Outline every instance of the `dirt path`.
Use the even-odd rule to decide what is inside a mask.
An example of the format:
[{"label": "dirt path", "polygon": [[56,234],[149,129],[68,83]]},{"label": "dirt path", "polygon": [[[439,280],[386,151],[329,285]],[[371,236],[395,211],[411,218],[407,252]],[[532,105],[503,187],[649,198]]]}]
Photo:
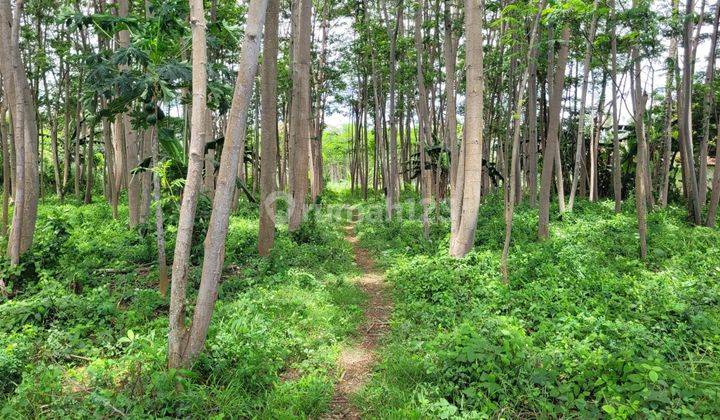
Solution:
[{"label": "dirt path", "polygon": [[377,360],[376,349],[380,340],[388,330],[388,322],[391,311],[392,303],[382,273],[375,270],[374,263],[368,252],[360,247],[354,232],[354,223],[346,227],[346,240],[352,244],[357,265],[362,269],[363,274],[355,281],[369,297],[364,312],[364,321],[357,330],[361,340],[352,347],[345,348],[340,355],[337,362],[340,375],[330,406],[330,413],[323,418],[329,419],[360,419],[359,411],[350,401],[351,397],[365,385],[369,379],[371,371]]}]

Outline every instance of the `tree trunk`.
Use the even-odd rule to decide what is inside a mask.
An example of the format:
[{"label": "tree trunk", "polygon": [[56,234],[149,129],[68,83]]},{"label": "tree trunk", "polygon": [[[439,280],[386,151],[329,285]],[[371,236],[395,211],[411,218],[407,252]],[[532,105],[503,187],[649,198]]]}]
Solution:
[{"label": "tree trunk", "polygon": [[[161,185],[160,174],[156,171],[152,171],[153,191],[153,199],[155,203],[156,239],[158,253],[158,273],[159,291],[162,296],[166,296],[169,283],[167,264],[165,239],[163,210],[161,200]],[[152,160],[153,164],[156,168],[160,165],[159,154],[159,143],[157,137],[157,126],[153,125],[150,129],[150,137],[152,152]]]},{"label": "tree trunk", "polygon": [[[637,215],[640,246],[640,255],[641,259],[645,259],[647,255],[647,233],[646,208],[647,202],[646,198],[647,192],[646,193],[647,148],[644,129],[644,109],[647,96],[642,92],[641,77],[641,66],[639,52],[639,46],[635,45],[632,49],[632,58],[634,65],[635,113],[634,111],[635,128],[638,146],[636,160],[636,177],[635,181],[636,197],[636,209]],[[637,0],[633,0],[633,7],[636,7]]]},{"label": "tree trunk", "polygon": [[720,162],[720,131],[716,138],[716,164],[713,175],[712,186],[712,192],[707,214],[706,223],[707,227],[715,227],[716,223],[716,218],[718,206],[720,199],[720,169],[717,165],[717,162]]},{"label": "tree trunk", "polygon": [[[539,23],[545,4],[545,0],[540,0],[538,7],[538,11],[534,21],[529,40],[527,58],[527,66],[521,80],[515,106],[513,126],[513,140],[511,156],[510,173],[513,178],[519,178],[519,170],[518,166],[519,162],[520,144],[520,117],[523,107],[523,101],[528,80],[532,71],[534,71],[534,67],[531,63],[534,56],[534,47]],[[508,283],[509,279],[508,260],[511,237],[515,199],[517,194],[517,190],[520,186],[519,179],[509,182],[510,188],[505,188],[505,221],[506,225],[504,245],[501,261],[501,269],[505,283]]]},{"label": "tree trunk", "polygon": [[88,125],[88,130],[87,139],[88,143],[86,151],[87,154],[86,159],[86,181],[84,199],[84,204],[90,204],[92,201],[92,193],[94,177],[94,172],[93,174],[94,166],[94,143],[95,129],[94,124]]},{"label": "tree trunk", "polygon": [[[559,126],[561,113],[563,88],[565,77],[565,69],[567,64],[569,49],[570,27],[565,25],[562,34],[562,39],[558,55],[557,64],[554,70],[554,80],[552,88],[549,109],[549,116],[546,145],[543,156],[543,165],[541,177],[539,220],[538,235],[541,240],[549,237],[549,223],[550,201],[553,167],[560,159],[559,150]],[[558,200],[562,201],[563,197],[559,195]],[[560,173],[557,178],[561,179]]]},{"label": "tree trunk", "polygon": [[395,24],[391,30],[387,14],[385,11],[386,20],[388,23],[388,34],[390,38],[389,99],[390,130],[389,143],[389,179],[387,180],[386,203],[386,215],[389,221],[392,219],[394,214],[395,200],[399,197],[398,178],[398,161],[397,150],[398,118],[396,114],[396,75],[397,53],[397,44],[398,34],[402,32],[403,14],[403,1],[400,0],[397,6]]},{"label": "tree trunk", "polygon": [[[568,210],[572,211],[574,204],[580,176],[581,167],[584,161],[585,144],[584,137],[584,128],[586,109],[586,100],[589,81],[593,45],[597,20],[597,13],[594,11],[589,30],[589,36],[586,43],[583,65],[583,78],[578,119],[576,150],[572,183],[568,205]],[[593,10],[597,11],[599,0],[594,0],[593,6]]]},{"label": "tree trunk", "polygon": [[707,169],[708,147],[710,132],[710,117],[711,109],[714,105],[715,101],[714,88],[714,74],[717,50],[716,52],[718,33],[718,25],[720,22],[720,0],[716,5],[715,15],[711,40],[710,49],[707,61],[707,67],[705,77],[705,82],[706,90],[703,103],[703,136],[700,143],[698,181],[698,200],[701,207],[705,206],[707,199]]},{"label": "tree trunk", "polygon": [[[217,290],[225,255],[225,242],[228,230],[230,214],[235,187],[235,179],[241,155],[239,154],[242,141],[246,136],[247,113],[251,101],[255,75],[257,71],[260,42],[268,0],[251,0],[248,10],[246,30],[241,49],[242,53],[239,64],[239,69],[231,108],[228,115],[228,123],[225,134],[225,142],[221,158],[213,207],[205,240],[202,274],[199,290],[188,341],[187,360],[192,361],[203,349],[217,296]],[[303,8],[307,13],[311,11],[309,4]]]},{"label": "tree trunk", "polygon": [[529,63],[530,69],[528,91],[528,109],[527,113],[528,135],[527,167],[528,179],[528,190],[530,205],[534,207],[537,203],[537,180],[538,148],[537,111],[537,62],[538,50],[535,46]]},{"label": "tree trunk", "polygon": [[4,90],[9,102],[13,126],[14,148],[15,153],[14,204],[12,227],[7,249],[11,265],[18,265],[21,254],[28,250],[32,243],[36,220],[38,200],[38,160],[37,156],[38,146],[37,116],[19,46],[21,16],[23,8],[22,0],[16,1],[14,17],[9,0],[1,0],[0,5],[0,24],[9,29],[0,32],[0,70],[2,74]]},{"label": "tree trunk", "polygon": [[[130,117],[127,112],[122,115],[122,128],[124,133],[125,159],[124,158],[127,180],[129,216],[129,226],[132,228],[143,222],[141,208],[142,204],[141,193],[141,181],[138,176],[131,174],[132,170],[138,166],[138,151],[137,136],[131,125]],[[120,48],[125,48],[129,46],[130,42],[130,34],[128,30],[121,30],[118,35],[118,44]],[[118,0],[118,16],[122,18],[128,17],[129,13],[129,0]]]},{"label": "tree trunk", "polygon": [[451,217],[458,218],[456,231],[451,233],[449,254],[457,258],[465,256],[473,246],[477,224],[477,218],[480,204],[484,121],[484,97],[483,38],[484,0],[465,0],[465,27],[467,32],[466,49],[466,78],[467,82],[466,111],[463,139],[458,158],[458,173],[456,179],[456,187],[461,197]]},{"label": "tree trunk", "polygon": [[292,144],[291,162],[292,181],[290,187],[290,202],[288,206],[289,217],[288,228],[291,232],[298,229],[303,219],[305,211],[305,200],[308,188],[309,149],[311,112],[310,107],[310,87],[309,82],[311,58],[311,37],[312,5],[309,0],[297,0],[297,4],[294,4],[293,12],[295,24],[292,28],[297,32],[292,37],[293,41],[292,50],[292,96],[290,121],[291,125],[291,136],[290,140]]},{"label": "tree trunk", "polygon": [[426,167],[426,156],[425,149],[430,136],[428,131],[430,122],[428,117],[427,98],[423,65],[424,53],[424,48],[422,36],[423,17],[421,8],[417,8],[415,14],[415,43],[417,56],[418,105],[417,103],[419,127],[418,143],[420,162],[420,183],[422,195],[423,221],[423,230],[425,239],[429,239],[429,207],[431,200],[431,187],[430,172]]},{"label": "tree trunk", "polygon": [[[613,98],[612,103],[613,133],[613,156],[612,171],[613,187],[615,207],[615,213],[620,213],[622,205],[622,193],[621,164],[619,138],[618,90],[617,79],[617,37],[615,24],[613,24],[611,31],[611,70],[612,92]],[[615,0],[611,0],[610,8],[611,10],[611,21],[615,22]],[[667,96],[670,93],[666,92]]]},{"label": "tree trunk", "polygon": [[[677,39],[673,36],[670,40],[670,44],[668,52],[665,92],[665,97],[664,101],[665,107],[665,118],[663,138],[663,151],[662,162],[659,199],[661,207],[666,207],[668,200],[670,181],[670,175],[672,148],[672,131],[673,103],[672,98],[673,82],[675,78],[675,73],[677,65]],[[672,10],[674,15],[677,15],[678,0],[673,0]]]},{"label": "tree trunk", "polygon": [[169,317],[168,362],[170,368],[177,368],[187,366],[189,361],[187,352],[188,332],[185,322],[185,302],[192,236],[198,199],[202,186],[203,157],[206,140],[206,110],[207,66],[206,25],[202,0],[190,0],[190,23],[192,30],[192,99],[191,132],[186,182],[183,192],[173,260]]},{"label": "tree trunk", "polygon": [[258,241],[258,249],[261,256],[268,255],[273,246],[275,230],[275,192],[277,120],[277,73],[278,49],[279,0],[268,0],[263,47],[263,60],[261,68],[261,101],[262,105],[261,136],[261,152],[260,215]]},{"label": "tree trunk", "polygon": [[698,194],[698,188],[693,151],[691,109],[692,101],[692,74],[693,69],[692,44],[692,21],[689,17],[693,12],[694,0],[687,0],[685,14],[686,18],[683,30],[683,45],[684,49],[683,64],[682,87],[678,100],[678,112],[680,148],[685,183],[687,187],[688,209],[691,220],[696,224],[701,224],[700,206]]},{"label": "tree trunk", "polygon": [[597,201],[599,197],[598,169],[599,149],[599,144],[603,129],[605,118],[604,114],[605,102],[605,93],[607,85],[607,73],[605,69],[603,69],[603,73],[600,94],[597,111],[595,126],[591,136],[590,155],[590,173],[589,177],[590,195],[589,199],[593,202]]},{"label": "tree trunk", "polygon": [[9,193],[11,188],[11,177],[10,160],[8,143],[10,139],[8,135],[9,133],[9,127],[5,126],[6,116],[6,104],[0,101],[0,144],[2,152],[3,172],[3,181],[2,214],[2,224],[0,234],[4,237],[6,237],[8,232],[9,210]]}]

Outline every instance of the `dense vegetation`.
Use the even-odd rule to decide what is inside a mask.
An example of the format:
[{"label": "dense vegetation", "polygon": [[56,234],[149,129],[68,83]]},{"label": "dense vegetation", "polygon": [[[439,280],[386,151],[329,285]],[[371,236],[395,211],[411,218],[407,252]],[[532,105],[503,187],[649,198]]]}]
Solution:
[{"label": "dense vegetation", "polygon": [[[358,324],[363,296],[347,279],[355,274],[350,251],[336,225],[320,217],[305,229],[305,236],[294,239],[285,231],[279,232],[274,252],[268,259],[257,256],[257,211],[245,210],[232,218],[227,249],[227,261],[208,349],[190,371],[167,370],[167,322],[168,301],[157,292],[157,268],[151,265],[156,251],[151,237],[126,228],[123,223],[110,220],[110,208],[105,204],[81,205],[74,203],[61,204],[53,200],[41,205],[36,241],[25,262],[16,270],[21,272],[13,286],[16,296],[0,303],[0,418],[144,416],[203,417],[208,415],[276,418],[317,415],[325,409],[333,391],[334,363],[338,350]],[[300,379],[291,381],[281,379],[289,372]]]},{"label": "dense vegetation", "polygon": [[389,269],[388,279],[394,287],[395,306],[391,335],[377,375],[363,394],[373,416],[388,418],[479,416],[531,417],[538,416],[684,417],[720,415],[720,338],[717,327],[720,321],[720,232],[716,229],[688,227],[681,209],[671,208],[653,213],[648,220],[652,253],[645,264],[638,259],[634,213],[614,214],[611,202],[579,202],[574,212],[553,223],[552,239],[539,244],[533,239],[538,212],[527,205],[518,208],[509,284],[505,285],[498,269],[503,243],[503,201],[494,196],[481,206],[475,249],[462,261],[446,256],[447,229],[438,229],[431,244],[422,240],[422,224],[418,219],[389,223],[378,221],[359,224],[362,245],[375,251]]},{"label": "dense vegetation", "polygon": [[720,0],[0,0],[0,418],[597,418],[720,418],[720,233],[716,224],[720,203],[720,83],[715,75],[720,34]]}]

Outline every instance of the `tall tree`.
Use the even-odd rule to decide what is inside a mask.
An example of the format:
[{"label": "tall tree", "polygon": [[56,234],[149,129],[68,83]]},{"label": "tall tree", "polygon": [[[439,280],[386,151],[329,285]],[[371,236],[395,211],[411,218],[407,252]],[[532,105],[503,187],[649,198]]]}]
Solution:
[{"label": "tall tree", "polygon": [[[645,137],[644,118],[645,105],[647,98],[642,89],[641,78],[641,67],[640,48],[637,42],[632,48],[633,75],[634,81],[634,119],[637,144],[636,169],[635,189],[636,197],[636,207],[640,246],[640,255],[643,260],[647,255],[647,223],[646,219],[647,215],[647,173],[646,175],[648,158],[647,145]],[[633,7],[637,7],[637,0],[633,0]]]},{"label": "tall tree", "polygon": [[694,38],[692,32],[693,26],[694,0],[687,0],[686,4],[682,36],[684,53],[683,54],[682,82],[678,97],[678,114],[680,150],[683,172],[684,183],[686,190],[689,215],[695,224],[701,224],[700,205],[698,191],[698,186],[693,149],[692,118],[692,90],[694,59],[693,54]]},{"label": "tall tree", "polygon": [[[562,166],[557,164],[560,158],[559,149],[559,129],[565,77],[565,73],[569,52],[570,26],[564,25],[562,32],[560,46],[554,72],[554,79],[550,99],[547,134],[546,138],[541,178],[538,237],[545,240],[549,235],[549,224],[550,200],[554,165],[560,170]],[[559,195],[558,199],[562,201],[563,197]],[[558,179],[562,175],[558,173]]]},{"label": "tall tree", "polygon": [[715,105],[715,93],[713,90],[715,68],[717,51],[718,28],[720,21],[720,0],[716,5],[710,47],[707,60],[707,66],[705,74],[705,93],[703,103],[702,136],[700,144],[699,157],[698,180],[698,200],[701,207],[706,205],[707,200],[707,169],[708,147],[710,135],[710,116],[712,107]]},{"label": "tall tree", "polygon": [[[534,67],[531,63],[534,56],[535,43],[540,19],[545,5],[545,0],[540,0],[537,13],[534,20],[530,35],[527,56],[527,65],[522,77],[519,87],[519,93],[516,102],[513,117],[513,138],[511,156],[511,162],[510,175],[515,178],[519,178],[520,140],[520,128],[521,124],[520,117],[524,104],[524,97],[531,71],[534,71]],[[506,227],[504,244],[501,262],[501,269],[504,280],[507,284],[509,278],[508,267],[508,260],[511,237],[516,191],[520,186],[519,179],[515,179],[505,183],[510,186],[505,188],[505,210],[504,214]]]},{"label": "tall tree", "polygon": [[451,217],[457,218],[456,230],[451,233],[449,253],[454,257],[462,257],[470,251],[474,243],[478,212],[480,203],[484,122],[484,97],[483,38],[484,0],[465,0],[466,60],[466,113],[463,138],[458,158],[458,171],[456,183],[456,190],[459,196],[454,204]]},{"label": "tall tree", "polygon": [[192,101],[191,130],[186,181],[183,192],[173,260],[169,317],[168,364],[172,368],[185,366],[189,360],[187,351],[188,331],[185,325],[185,302],[193,232],[198,199],[202,186],[202,177],[207,126],[205,122],[207,102],[207,62],[206,23],[203,0],[190,0],[190,23],[192,30]]},{"label": "tall tree", "polygon": [[429,114],[427,90],[425,82],[424,60],[425,56],[424,49],[424,44],[422,32],[423,26],[423,8],[418,4],[415,13],[414,21],[415,25],[415,45],[417,53],[416,62],[416,74],[418,86],[418,97],[417,106],[419,130],[417,134],[418,138],[419,160],[419,183],[422,196],[422,211],[423,231],[425,239],[429,239],[429,207],[431,200],[431,174],[427,166],[427,159],[426,148],[430,138],[431,123]]},{"label": "tall tree", "polygon": [[261,94],[262,118],[261,125],[260,218],[259,224],[258,247],[260,255],[268,255],[274,243],[275,225],[275,211],[276,165],[277,109],[277,85],[279,6],[279,0],[268,0],[263,48],[263,60],[261,68]]},{"label": "tall tree", "polygon": [[585,54],[583,62],[583,78],[578,117],[576,149],[573,176],[569,200],[567,208],[572,211],[581,174],[581,167],[585,161],[584,157],[585,149],[585,132],[586,100],[590,76],[592,52],[595,36],[597,21],[597,12],[599,0],[594,0],[593,5],[593,13],[588,33],[588,36],[585,47]]},{"label": "tall tree", "polygon": [[178,358],[173,357],[169,359],[171,367],[186,367],[203,350],[217,295],[217,290],[225,255],[225,246],[240,157],[241,144],[246,134],[248,109],[251,101],[255,75],[257,70],[261,36],[268,0],[251,0],[249,5],[245,33],[241,49],[242,53],[239,64],[239,69],[225,133],[224,150],[221,157],[216,189],[207,233],[204,243],[204,253],[201,280],[191,325],[188,329],[184,324],[184,306],[178,307],[178,329],[183,334],[175,338]]},{"label": "tall tree", "polygon": [[[673,125],[673,104],[672,95],[673,85],[677,64],[677,37],[671,36],[666,63],[667,67],[664,104],[665,108],[665,117],[663,137],[663,148],[659,199],[661,207],[665,207],[668,202],[668,197],[670,185],[670,176],[672,149]],[[675,17],[678,12],[678,0],[672,0],[672,13]]]},{"label": "tall tree", "polygon": [[1,0],[0,5],[0,23],[5,29],[0,32],[0,72],[3,82],[3,89],[7,97],[12,120],[15,161],[14,191],[13,195],[15,211],[13,213],[12,228],[8,243],[8,255],[12,265],[18,264],[21,254],[28,250],[32,244],[37,214],[38,196],[38,139],[36,110],[25,67],[20,50],[20,36],[21,16],[23,12],[23,0],[16,1],[14,14],[9,0]]},{"label": "tall tree", "polygon": [[306,204],[305,202],[308,189],[308,176],[311,109],[310,104],[310,75],[311,53],[312,23],[312,2],[308,0],[297,0],[293,2],[292,69],[292,90],[290,124],[290,142],[292,143],[290,165],[291,163],[292,181],[290,187],[290,202],[288,206],[289,219],[288,228],[292,232],[298,229],[304,217]]}]

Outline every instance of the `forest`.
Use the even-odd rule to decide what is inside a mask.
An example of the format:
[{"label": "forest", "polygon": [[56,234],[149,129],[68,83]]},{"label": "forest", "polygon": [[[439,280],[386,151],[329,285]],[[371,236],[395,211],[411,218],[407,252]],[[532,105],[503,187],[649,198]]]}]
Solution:
[{"label": "forest", "polygon": [[0,140],[2,208],[0,232],[0,418],[241,418],[288,419],[720,418],[720,228],[716,227],[720,192],[720,77],[716,77],[720,0],[0,0]]}]

